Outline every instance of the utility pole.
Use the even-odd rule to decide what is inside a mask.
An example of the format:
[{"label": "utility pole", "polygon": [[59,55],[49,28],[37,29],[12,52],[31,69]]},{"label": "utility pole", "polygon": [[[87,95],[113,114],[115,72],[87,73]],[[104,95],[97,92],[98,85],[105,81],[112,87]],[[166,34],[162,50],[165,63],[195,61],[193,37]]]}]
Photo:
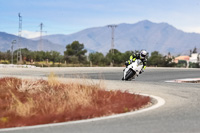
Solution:
[{"label": "utility pole", "polygon": [[112,33],[111,36],[111,53],[114,54],[114,34],[115,28],[118,26],[116,25],[108,25],[108,28],[111,28],[112,32],[110,33]]},{"label": "utility pole", "polygon": [[38,51],[42,51],[43,49],[43,32],[47,32],[45,31],[43,31],[44,24],[42,23],[38,26],[40,26],[40,43],[38,47]]},{"label": "utility pole", "polygon": [[43,42],[42,37],[43,27],[43,23],[41,23],[40,26],[40,43],[38,49],[38,51],[42,51],[43,49]]},{"label": "utility pole", "polygon": [[110,66],[113,66],[114,62],[113,58],[114,54],[114,34],[115,28],[118,26],[116,25],[108,25],[108,28],[111,28],[112,31],[111,34],[112,32],[111,37],[111,48],[112,60],[110,64]]},{"label": "utility pole", "polygon": [[19,22],[18,35],[18,42],[17,40],[18,44],[17,59],[17,64],[18,64],[22,63],[22,59],[21,48],[21,41],[22,27],[22,17],[19,12],[18,16],[19,18]]},{"label": "utility pole", "polygon": [[11,52],[12,52],[11,59],[11,64],[13,64],[13,48],[14,46],[12,45],[16,44],[16,40],[14,40],[12,41]]}]

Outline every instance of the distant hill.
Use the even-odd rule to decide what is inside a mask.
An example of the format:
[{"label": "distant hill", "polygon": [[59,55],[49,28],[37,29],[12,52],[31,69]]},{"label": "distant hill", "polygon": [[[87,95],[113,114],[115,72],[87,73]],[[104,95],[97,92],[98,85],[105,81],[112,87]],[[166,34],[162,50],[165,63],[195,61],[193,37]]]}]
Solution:
[{"label": "distant hill", "polygon": [[[200,48],[200,34],[194,33],[187,33],[177,29],[174,27],[166,23],[154,23],[148,20],[144,20],[134,24],[127,24],[125,23],[117,25],[117,27],[115,30],[115,48],[122,52],[130,50],[138,50],[145,49],[150,52],[154,51],[158,51],[163,54],[167,54],[169,52],[174,55],[181,54],[189,54],[189,50],[195,47]],[[89,28],[76,33],[71,34],[67,35],[60,34],[44,36],[44,42],[43,40],[44,47],[43,47],[45,51],[53,50],[58,51],[62,53],[66,50],[66,45],[71,43],[76,40],[84,44],[85,48],[90,52],[99,51],[97,52],[107,53],[111,47],[111,28],[108,28],[108,25],[103,27],[99,27]],[[0,51],[5,51],[10,49],[12,40],[17,39],[17,36],[1,32],[0,31]],[[40,43],[38,37],[32,40],[24,38],[22,38],[22,47],[26,47],[31,50],[37,50]]]},{"label": "distant hill", "polygon": [[[187,33],[177,29],[174,27],[166,23],[154,23],[146,20],[133,24],[127,24],[125,23],[117,25],[117,27],[115,30],[115,48],[123,52],[130,50],[136,50],[145,49],[151,52],[156,50],[162,52],[160,53],[167,54],[169,51],[173,54],[180,54],[191,49],[195,47],[200,48],[200,34],[194,33]],[[86,48],[95,51],[106,53],[111,47],[111,29],[106,26],[102,27],[98,27],[86,29],[76,33],[68,35],[61,35],[63,34],[45,36],[44,38],[54,43],[63,45],[64,46],[76,40],[84,44]]]},{"label": "distant hill", "polygon": [[[0,32],[0,51],[6,51],[11,49],[12,42],[13,40],[17,40],[18,42],[18,36],[17,36],[3,32]],[[21,38],[21,43],[20,47],[23,48],[28,48],[30,50],[35,51],[39,49],[41,49],[40,42],[39,40],[34,40],[23,38]],[[61,45],[55,44],[47,40],[43,40],[43,45],[42,49],[45,51],[49,51],[53,50],[58,51],[62,53],[65,49],[65,47]],[[14,45],[14,50],[18,49],[18,43],[17,43],[15,44]]]}]

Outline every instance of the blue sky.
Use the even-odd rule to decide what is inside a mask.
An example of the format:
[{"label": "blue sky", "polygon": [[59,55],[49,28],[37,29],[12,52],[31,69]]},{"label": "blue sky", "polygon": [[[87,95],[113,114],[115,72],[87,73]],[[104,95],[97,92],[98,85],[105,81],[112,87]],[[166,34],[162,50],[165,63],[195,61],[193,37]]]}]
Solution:
[{"label": "blue sky", "polygon": [[47,31],[46,35],[53,34],[69,34],[77,32],[84,29],[93,27],[104,26],[110,24],[131,23],[135,23],[139,21],[145,20],[149,20],[156,23],[164,22],[168,23],[183,31],[188,32],[193,32],[200,33],[200,0],[0,0],[0,31],[9,33],[13,34],[17,34],[18,30],[18,14],[20,11],[23,21],[23,36],[30,38],[39,35],[37,31],[41,30],[39,26],[41,22],[44,24],[44,31]]}]

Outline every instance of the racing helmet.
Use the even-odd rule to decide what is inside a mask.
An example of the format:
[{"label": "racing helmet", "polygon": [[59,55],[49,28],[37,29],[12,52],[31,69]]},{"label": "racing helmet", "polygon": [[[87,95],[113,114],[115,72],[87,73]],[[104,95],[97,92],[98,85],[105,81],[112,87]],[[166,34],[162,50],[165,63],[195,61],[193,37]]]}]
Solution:
[{"label": "racing helmet", "polygon": [[141,50],[140,55],[140,59],[145,59],[146,55],[147,55],[147,51],[145,50]]}]

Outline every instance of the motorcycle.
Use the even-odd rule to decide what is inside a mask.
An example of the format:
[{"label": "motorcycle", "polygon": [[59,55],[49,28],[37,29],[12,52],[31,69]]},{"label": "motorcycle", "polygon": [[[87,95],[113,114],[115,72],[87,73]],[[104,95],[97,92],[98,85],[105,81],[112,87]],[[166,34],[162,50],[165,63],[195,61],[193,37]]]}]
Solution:
[{"label": "motorcycle", "polygon": [[142,71],[143,65],[142,61],[138,59],[137,59],[129,65],[123,70],[124,72],[124,74],[122,80],[130,80],[135,79],[135,77],[139,75]]}]

